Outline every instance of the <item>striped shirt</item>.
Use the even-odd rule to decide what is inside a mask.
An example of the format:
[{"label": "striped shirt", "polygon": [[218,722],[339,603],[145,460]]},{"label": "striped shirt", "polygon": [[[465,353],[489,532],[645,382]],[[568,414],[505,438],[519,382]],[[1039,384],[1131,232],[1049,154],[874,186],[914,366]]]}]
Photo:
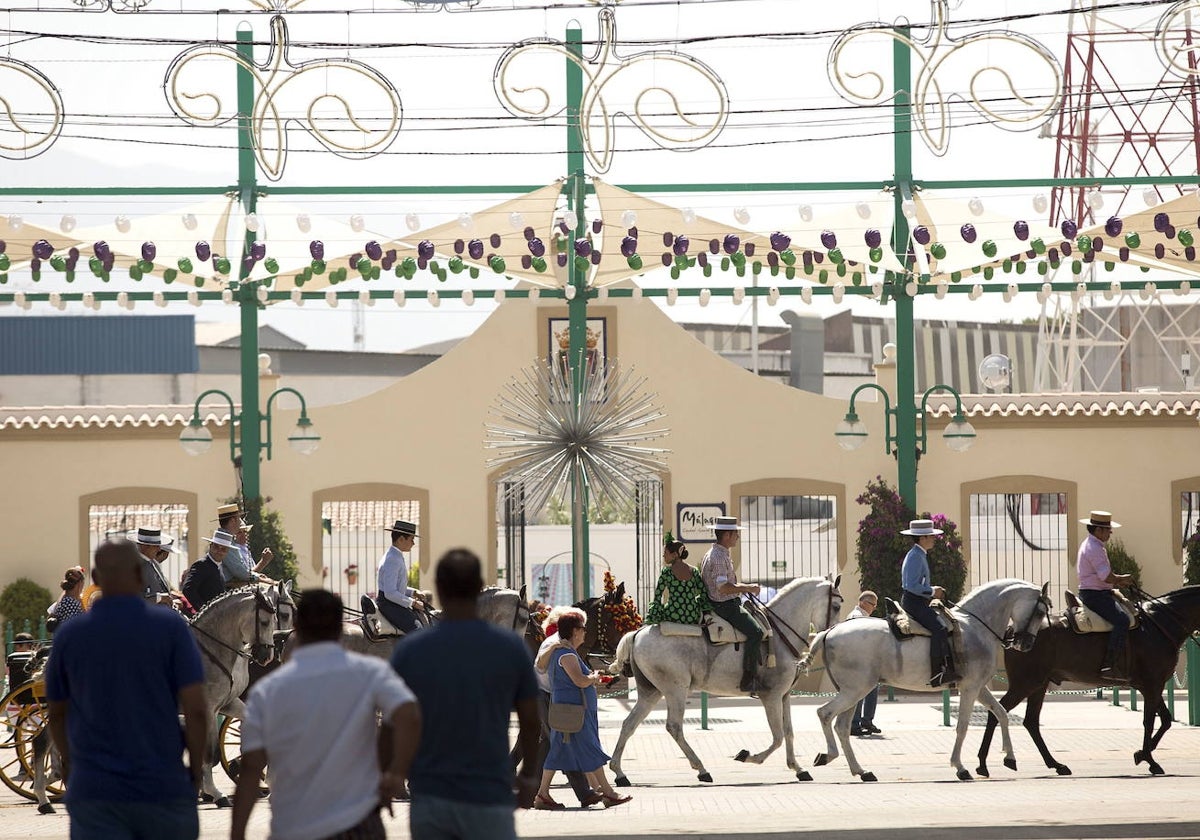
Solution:
[{"label": "striped shirt", "polygon": [[719,591],[721,586],[726,583],[737,583],[737,576],[733,567],[731,555],[728,548],[718,543],[714,543],[703,559],[701,576],[708,590],[710,599],[715,602],[721,602],[737,599],[739,594],[723,594]]}]

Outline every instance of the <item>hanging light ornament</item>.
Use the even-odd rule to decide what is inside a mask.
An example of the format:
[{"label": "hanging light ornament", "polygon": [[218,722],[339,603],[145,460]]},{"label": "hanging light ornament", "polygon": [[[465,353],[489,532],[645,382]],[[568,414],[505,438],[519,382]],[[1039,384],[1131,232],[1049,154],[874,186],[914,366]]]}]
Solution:
[{"label": "hanging light ornament", "polygon": [[129,231],[131,227],[131,223],[128,217],[124,215],[118,215],[114,220],[114,224],[117,230],[122,233],[125,233]]},{"label": "hanging light ornament", "polygon": [[680,211],[682,220],[686,225],[691,225],[695,223],[696,219],[696,213],[692,208],[688,207],[689,208],[684,208]]},{"label": "hanging light ornament", "polygon": [[1152,208],[1160,203],[1160,197],[1157,188],[1153,187],[1147,187],[1143,192],[1142,196],[1146,207]]},{"label": "hanging light ornament", "polygon": [[363,217],[358,214],[350,215],[349,222],[351,229],[355,232],[361,232],[365,227],[365,222]]},{"label": "hanging light ornament", "polygon": [[21,215],[13,214],[8,216],[7,222],[10,229],[14,230],[19,230],[23,225],[23,219]]},{"label": "hanging light ornament", "polygon": [[1093,190],[1087,197],[1087,203],[1090,209],[1094,211],[1099,211],[1103,209],[1105,201],[1104,197],[1101,191],[1097,190]]},{"label": "hanging light ornament", "polygon": [[748,224],[751,217],[749,211],[744,207],[739,207],[734,210],[733,214],[735,219],[739,224],[744,225]]},{"label": "hanging light ornament", "polygon": [[812,222],[814,214],[812,206],[807,204],[799,206],[798,210],[801,220],[805,222]]},{"label": "hanging light ornament", "polygon": [[457,223],[460,228],[464,229],[469,229],[473,226],[474,222],[472,215],[469,213],[461,213],[457,218]]},{"label": "hanging light ornament", "polygon": [[260,228],[260,219],[256,213],[248,213],[244,219],[244,225],[246,230],[250,232],[257,232]]},{"label": "hanging light ornament", "polygon": [[1045,194],[1039,193],[1034,196],[1032,201],[1033,207],[1036,213],[1041,214],[1047,212],[1049,205],[1049,199]]},{"label": "hanging light ornament", "polygon": [[61,231],[65,234],[68,234],[76,228],[77,221],[75,216],[68,214],[61,217],[59,226]]},{"label": "hanging light ornament", "polygon": [[917,211],[915,200],[910,199],[906,199],[902,201],[901,208],[902,214],[907,220],[912,221],[916,219]]},{"label": "hanging light ornament", "polygon": [[865,202],[858,202],[855,207],[857,215],[862,219],[865,220],[870,218],[872,213],[872,209],[869,203]]},{"label": "hanging light ornament", "polygon": [[984,210],[984,205],[981,199],[974,197],[968,203],[968,208],[972,215],[979,216],[983,214]]}]

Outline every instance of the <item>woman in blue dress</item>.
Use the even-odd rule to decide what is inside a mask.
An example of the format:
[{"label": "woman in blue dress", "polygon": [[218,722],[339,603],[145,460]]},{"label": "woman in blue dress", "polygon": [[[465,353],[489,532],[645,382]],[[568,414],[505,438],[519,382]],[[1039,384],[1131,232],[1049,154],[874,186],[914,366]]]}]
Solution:
[{"label": "woman in blue dress", "polygon": [[557,624],[561,644],[551,652],[547,668],[550,679],[552,702],[586,706],[582,731],[567,735],[557,731],[551,731],[550,749],[545,762],[537,803],[542,809],[555,809],[565,807],[551,799],[549,788],[555,771],[577,770],[587,774],[593,788],[601,793],[605,808],[627,803],[632,797],[618,795],[606,779],[604,767],[611,757],[602,750],[599,738],[596,686],[603,678],[588,666],[576,652],[586,637],[586,617],[573,611],[562,616]]}]

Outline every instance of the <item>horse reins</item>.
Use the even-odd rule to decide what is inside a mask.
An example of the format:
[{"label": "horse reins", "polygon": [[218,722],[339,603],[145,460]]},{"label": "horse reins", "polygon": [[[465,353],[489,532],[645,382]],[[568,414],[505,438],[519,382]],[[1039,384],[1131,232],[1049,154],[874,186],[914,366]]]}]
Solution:
[{"label": "horse reins", "polygon": [[[996,633],[987,622],[977,615],[964,607],[947,599],[944,603],[948,604],[950,608],[960,611],[980,622],[1004,647],[1008,647],[1009,643],[1004,637]],[[1047,597],[1039,593],[1038,600],[1038,604],[1043,604],[1046,608],[1046,617],[1048,617],[1050,607]],[[1031,614],[1023,632],[1027,634],[1034,621],[1034,614]],[[1016,634],[1014,631],[1014,639]]]},{"label": "horse reins", "polygon": [[[235,657],[241,657],[251,661],[255,661],[252,655],[221,640],[200,626],[194,620],[190,623],[192,630],[217,645],[233,653]],[[264,608],[263,601],[260,597],[261,589],[255,595],[255,635],[254,646],[261,648],[262,644],[259,639],[259,627],[258,616],[265,609],[272,615],[277,615],[277,609],[272,608],[268,605]],[[205,645],[199,644],[200,649],[220,670],[229,682],[231,692],[234,680],[231,670],[212,653]],[[200,617],[199,613],[196,618]]]},{"label": "horse reins", "polygon": [[[786,628],[806,647],[811,649],[811,645],[806,637],[781,618],[755,595],[751,594],[750,598],[761,607],[765,616],[777,635],[795,659],[799,660],[802,656],[798,650],[783,632],[781,628]],[[826,630],[830,625],[832,619],[833,601],[837,589],[831,584],[828,596],[826,619]]]}]

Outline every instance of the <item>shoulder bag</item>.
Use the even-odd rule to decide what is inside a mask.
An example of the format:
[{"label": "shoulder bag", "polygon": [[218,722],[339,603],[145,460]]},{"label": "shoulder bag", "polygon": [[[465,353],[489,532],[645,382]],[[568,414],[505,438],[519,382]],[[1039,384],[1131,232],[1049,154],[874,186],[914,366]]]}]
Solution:
[{"label": "shoulder bag", "polygon": [[550,729],[562,733],[566,742],[570,742],[570,735],[582,731],[586,709],[586,696],[583,689],[579,688],[581,699],[581,705],[550,702],[547,723]]}]

